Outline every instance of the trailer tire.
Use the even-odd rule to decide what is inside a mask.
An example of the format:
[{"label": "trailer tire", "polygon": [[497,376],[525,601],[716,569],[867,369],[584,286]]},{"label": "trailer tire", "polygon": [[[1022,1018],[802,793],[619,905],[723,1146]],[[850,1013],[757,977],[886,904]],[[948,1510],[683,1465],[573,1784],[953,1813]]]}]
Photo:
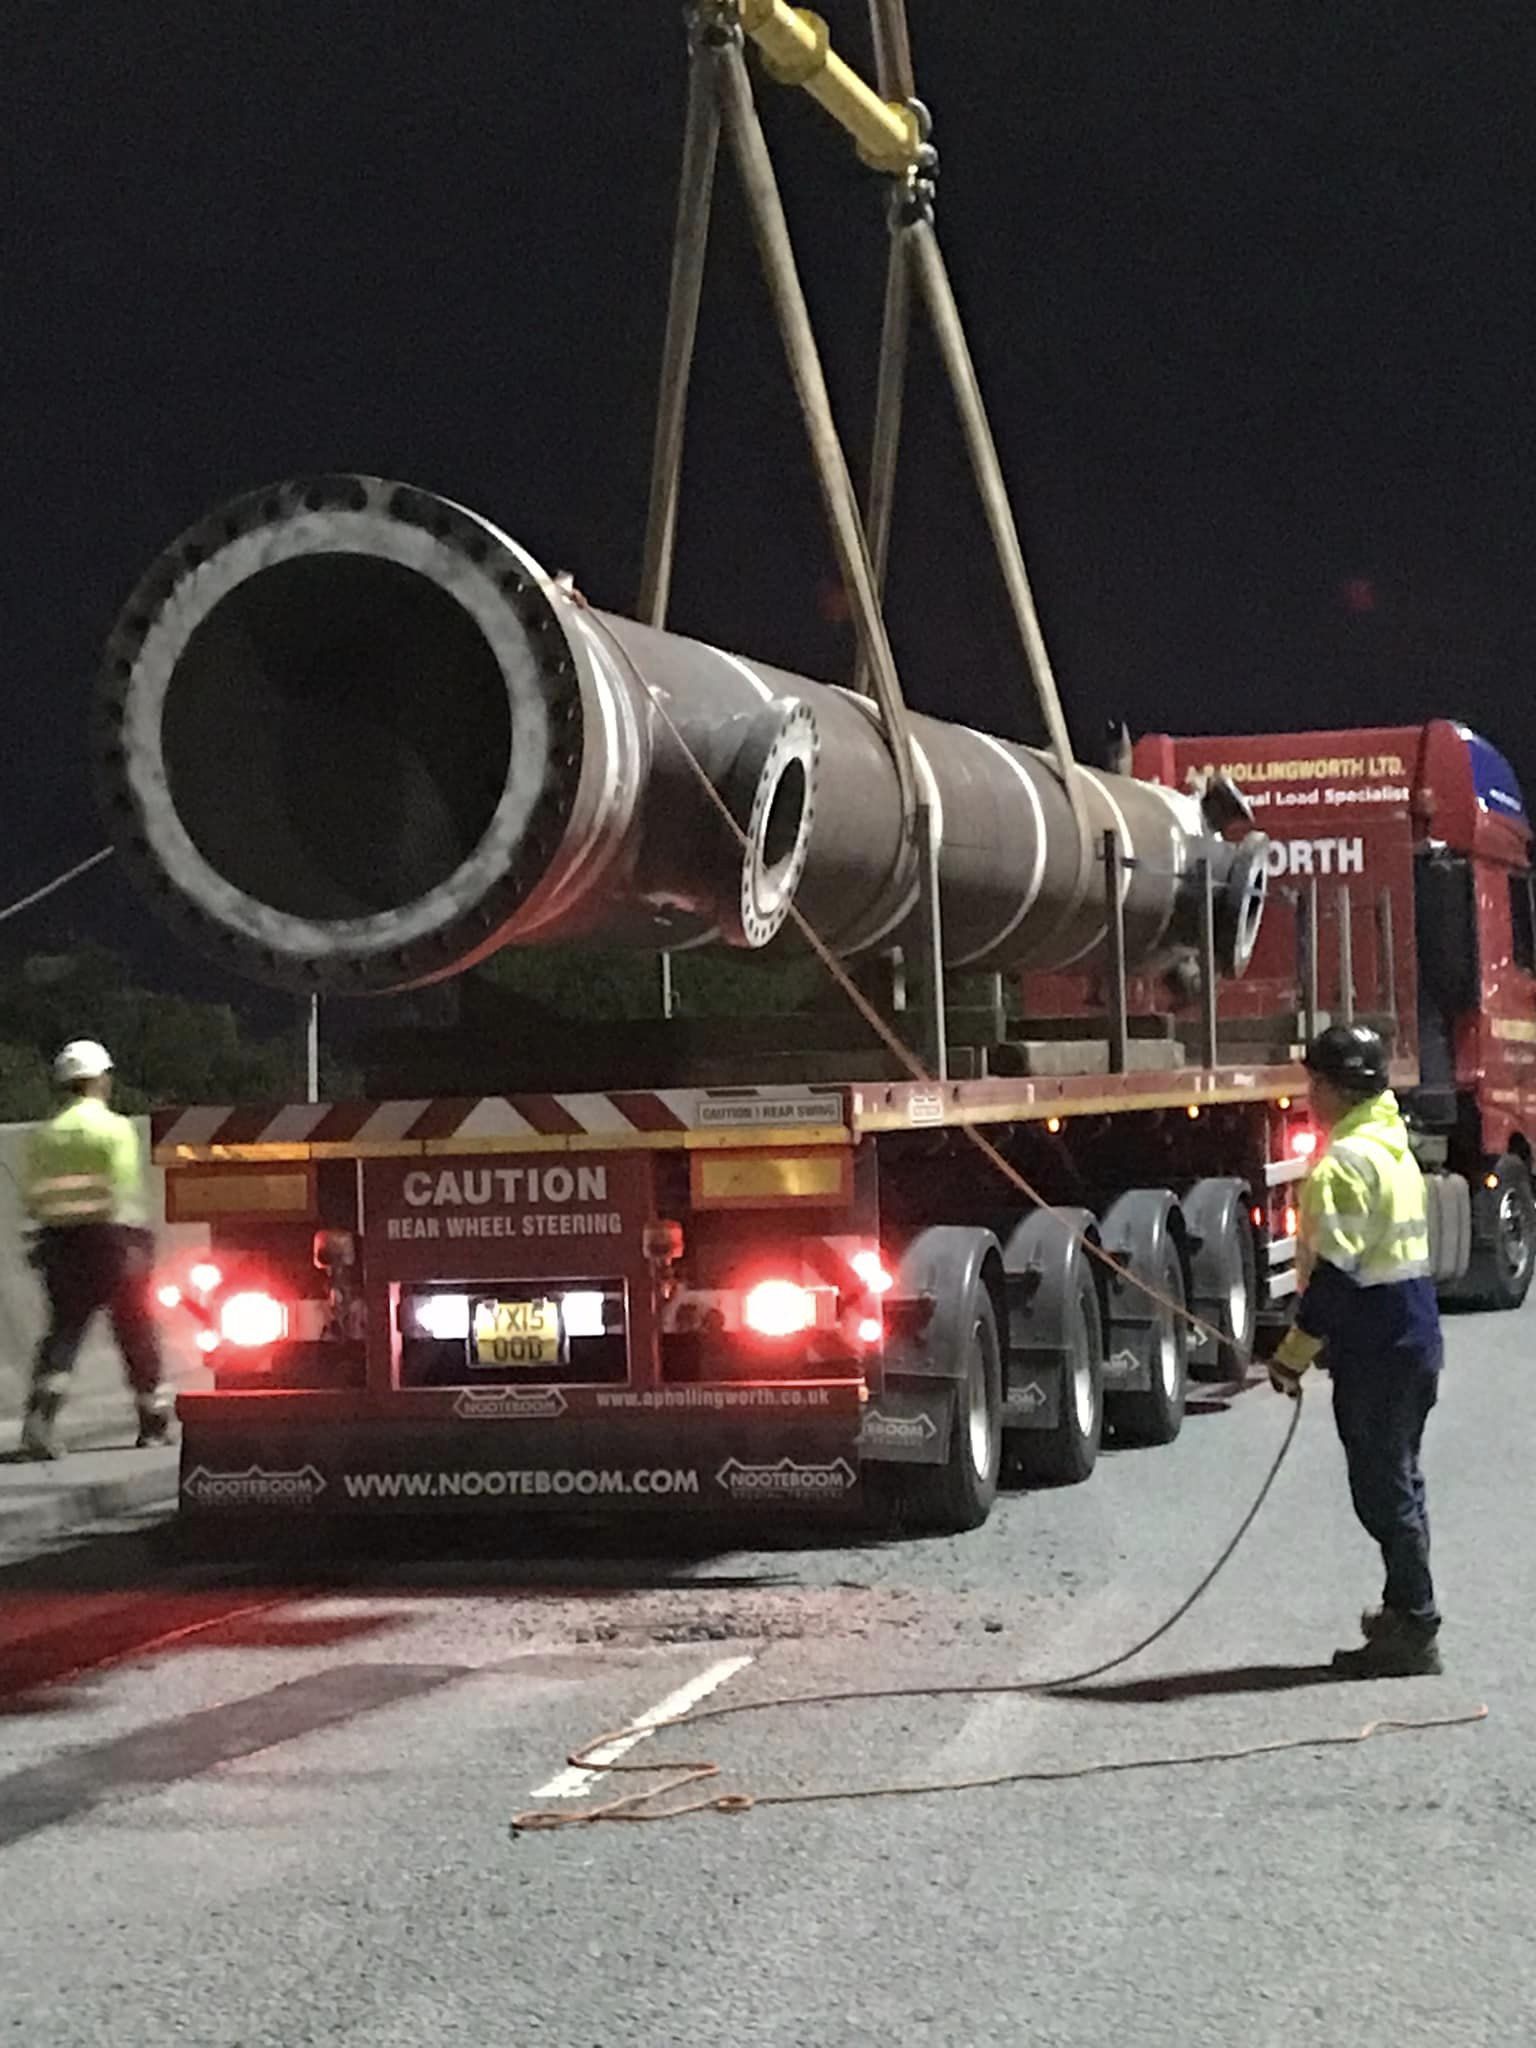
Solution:
[{"label": "trailer tire", "polygon": [[956,1407],[947,1460],[941,1465],[912,1468],[903,1481],[904,1504],[907,1522],[932,1533],[958,1534],[977,1528],[987,1520],[997,1496],[1002,1462],[1002,1362],[997,1312],[988,1285],[978,1281],[971,1304],[962,1370],[955,1383]]},{"label": "trailer tire", "polygon": [[1092,1475],[1102,1440],[1104,1420],[1102,1308],[1096,1279],[1086,1256],[1076,1258],[1072,1291],[1065,1307],[1063,1330],[1064,1363],[1058,1421],[1051,1429],[1010,1431],[1008,1449],[1011,1474],[1027,1484],[1080,1484]]},{"label": "trailer tire", "polygon": [[1472,1254],[1464,1281],[1454,1290],[1457,1299],[1474,1308],[1503,1311],[1518,1309],[1524,1303],[1536,1268],[1536,1204],[1530,1171],[1524,1161],[1511,1153],[1501,1157],[1472,1193]]},{"label": "trailer tire", "polygon": [[1472,1256],[1472,1212],[1471,1191],[1465,1177],[1458,1173],[1440,1172],[1426,1175],[1425,1184],[1430,1243],[1431,1276],[1446,1298],[1452,1298],[1466,1277]]},{"label": "trailer tire", "polygon": [[1106,1397],[1107,1418],[1117,1441],[1130,1445],[1152,1446],[1170,1443],[1179,1435],[1185,1411],[1190,1326],[1183,1313],[1186,1303],[1183,1263],[1172,1232],[1163,1233],[1158,1271],[1152,1278],[1160,1294],[1177,1307],[1153,1304],[1158,1316],[1153,1336],[1151,1382],[1146,1389],[1112,1393]]},{"label": "trailer tire", "polygon": [[1214,1179],[1197,1182],[1180,1202],[1191,1245],[1189,1302],[1194,1313],[1220,1333],[1219,1343],[1197,1334],[1190,1353],[1189,1372],[1192,1379],[1209,1382],[1235,1380],[1245,1369],[1254,1351],[1259,1296],[1256,1242],[1245,1187],[1240,1181]]}]

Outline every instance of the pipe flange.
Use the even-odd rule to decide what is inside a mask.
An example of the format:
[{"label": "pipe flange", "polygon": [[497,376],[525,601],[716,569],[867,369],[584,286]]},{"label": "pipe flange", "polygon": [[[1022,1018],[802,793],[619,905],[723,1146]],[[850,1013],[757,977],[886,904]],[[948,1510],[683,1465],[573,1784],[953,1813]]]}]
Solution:
[{"label": "pipe flange", "polygon": [[1252,958],[1265,913],[1269,883],[1268,836],[1250,832],[1233,851],[1232,861],[1215,907],[1217,961],[1220,972],[1235,978],[1243,976]]},{"label": "pipe flange", "polygon": [[813,711],[798,699],[778,699],[755,714],[720,791],[747,842],[740,849],[740,884],[736,917],[723,916],[720,934],[727,944],[756,951],[768,945],[787,921],[807,862],[813,830],[819,734]]},{"label": "pipe flange", "polygon": [[[374,477],[343,474],[289,480],[240,496],[187,530],[147,572],[117,620],[106,649],[96,694],[93,753],[99,794],[119,852],[151,904],[197,946],[258,979],[288,987],[359,993],[405,987],[450,974],[486,946],[536,885],[575,805],[583,752],[582,694],[576,661],[559,616],[558,592],[537,565],[491,524],[434,494]],[[199,629],[239,587],[288,562],[325,555],[368,557],[417,573],[460,607],[482,637],[505,689],[510,737],[504,781],[479,838],[456,866],[400,905],[358,916],[311,916],[272,906],[218,871],[179,812],[165,737],[165,709],[174,673]],[[339,762],[336,804],[368,802],[369,790],[349,785]]]}]

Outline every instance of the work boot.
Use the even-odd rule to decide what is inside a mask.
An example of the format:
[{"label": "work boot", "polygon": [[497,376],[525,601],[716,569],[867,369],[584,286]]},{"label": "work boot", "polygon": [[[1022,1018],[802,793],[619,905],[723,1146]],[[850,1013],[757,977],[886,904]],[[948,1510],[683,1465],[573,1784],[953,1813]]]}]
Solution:
[{"label": "work boot", "polygon": [[1379,1613],[1361,1616],[1366,1639],[1362,1646],[1336,1651],[1331,1662],[1334,1672],[1342,1677],[1363,1679],[1439,1675],[1443,1666],[1437,1640],[1438,1624],[1428,1626],[1385,1609]]},{"label": "work boot", "polygon": [[57,1425],[63,1398],[61,1391],[46,1379],[34,1383],[23,1415],[20,1450],[23,1457],[39,1461],[56,1461],[66,1454]]},{"label": "work boot", "polygon": [[171,1398],[165,1389],[157,1389],[154,1393],[137,1397],[138,1428],[135,1448],[164,1447],[171,1442],[172,1408]]}]

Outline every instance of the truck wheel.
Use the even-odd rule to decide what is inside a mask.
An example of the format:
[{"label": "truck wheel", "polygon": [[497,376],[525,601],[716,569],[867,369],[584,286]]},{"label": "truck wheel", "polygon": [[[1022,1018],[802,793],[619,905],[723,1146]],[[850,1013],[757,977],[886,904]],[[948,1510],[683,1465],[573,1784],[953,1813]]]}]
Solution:
[{"label": "truck wheel", "polygon": [[1027,1483],[1074,1484],[1087,1480],[1094,1469],[1102,1437],[1104,1416],[1102,1315],[1096,1281],[1085,1257],[1076,1263],[1076,1278],[1064,1323],[1064,1363],[1059,1419],[1052,1429],[1009,1432],[1010,1463],[1016,1475]]},{"label": "truck wheel", "polygon": [[1002,1393],[1001,1349],[996,1311],[987,1286],[976,1286],[962,1370],[956,1381],[956,1410],[947,1459],[943,1465],[912,1469],[903,1490],[908,1520],[934,1533],[955,1534],[977,1528],[987,1520],[997,1495],[1002,1459],[1001,1403]]},{"label": "truck wheel", "polygon": [[1430,1240],[1431,1275],[1446,1297],[1454,1299],[1458,1286],[1465,1280],[1472,1256],[1471,1190],[1465,1178],[1458,1173],[1443,1172],[1426,1175],[1425,1184]]},{"label": "truck wheel", "polygon": [[1506,1153],[1473,1192],[1473,1250],[1465,1281],[1456,1294],[1471,1306],[1492,1310],[1513,1310],[1523,1305],[1536,1269],[1536,1199],[1533,1194],[1530,1170],[1520,1158]]},{"label": "truck wheel", "polygon": [[1195,1331],[1189,1354],[1189,1375],[1200,1381],[1235,1380],[1253,1355],[1257,1321],[1258,1285],[1255,1237],[1242,1182],[1211,1179],[1197,1183],[1180,1202],[1192,1246],[1190,1300],[1192,1311],[1221,1334],[1219,1342]]},{"label": "truck wheel", "polygon": [[[1162,1445],[1177,1438],[1184,1418],[1190,1325],[1174,1308],[1152,1303],[1157,1318],[1151,1339],[1151,1383],[1147,1389],[1117,1393],[1108,1397],[1108,1418],[1117,1440],[1138,1445]],[[1183,1309],[1186,1299],[1182,1264],[1174,1239],[1165,1236],[1157,1272],[1147,1277],[1163,1296]]]}]

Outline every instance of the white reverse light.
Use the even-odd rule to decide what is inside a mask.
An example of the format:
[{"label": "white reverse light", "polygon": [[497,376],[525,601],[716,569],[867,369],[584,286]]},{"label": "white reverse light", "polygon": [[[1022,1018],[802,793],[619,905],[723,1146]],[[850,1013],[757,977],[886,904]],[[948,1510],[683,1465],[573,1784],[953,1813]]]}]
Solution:
[{"label": "white reverse light", "polygon": [[605,1295],[597,1291],[578,1291],[564,1294],[560,1300],[560,1315],[565,1334],[569,1337],[584,1338],[601,1338],[605,1332]]},{"label": "white reverse light", "polygon": [[449,1293],[435,1293],[417,1297],[414,1303],[414,1317],[419,1328],[428,1336],[439,1341],[467,1341],[470,1329],[470,1308],[468,1295]]}]

